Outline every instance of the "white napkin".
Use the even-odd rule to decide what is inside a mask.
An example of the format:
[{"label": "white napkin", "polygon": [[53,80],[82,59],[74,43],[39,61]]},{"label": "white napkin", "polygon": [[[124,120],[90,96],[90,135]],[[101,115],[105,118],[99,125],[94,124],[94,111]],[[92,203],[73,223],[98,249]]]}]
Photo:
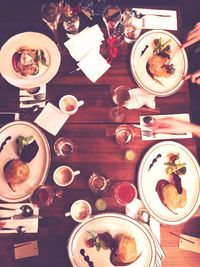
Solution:
[{"label": "white napkin", "polygon": [[[144,14],[150,14],[147,16],[143,16],[145,17],[141,18],[143,23],[143,28],[146,29],[154,29],[173,30],[177,30],[177,12],[173,10],[165,10],[151,9],[147,9],[135,8],[132,10],[136,10],[138,14],[139,13]],[[165,17],[153,16],[153,14],[158,15],[170,15],[170,17]]]},{"label": "white napkin", "polygon": [[[143,135],[142,133],[142,129],[146,130],[145,129],[145,127],[146,127],[144,122],[143,119],[146,116],[140,116],[140,126],[144,125],[144,128],[141,128],[141,132],[142,140],[154,140],[171,139],[179,139],[188,138],[192,138],[192,133],[189,133],[191,132],[181,135],[180,133],[179,135],[173,134],[158,134],[160,133],[153,135],[155,136],[148,137]],[[151,116],[156,119],[157,118],[162,118],[171,117],[182,120],[189,122],[190,122],[190,118],[188,113],[187,115],[186,113],[184,114],[177,114],[159,115],[149,115],[147,116]],[[184,133],[184,129],[180,130]]]},{"label": "white napkin", "polygon": [[97,24],[89,28],[87,28],[75,35],[67,41],[64,44],[69,51],[71,56],[77,61],[79,61],[85,56],[93,49],[99,50],[101,44],[104,39],[103,33],[102,32],[99,26]]},{"label": "white napkin", "polygon": [[104,57],[95,49],[94,49],[91,51],[77,64],[79,67],[88,78],[89,79],[93,82],[96,82],[111,66],[112,65],[108,64]]},{"label": "white napkin", "polygon": [[37,117],[35,120],[35,123],[53,135],[56,135],[61,128],[67,120],[69,117],[69,115],[63,112],[58,108],[52,104],[51,103],[47,103],[47,104],[45,107]]},{"label": "white napkin", "polygon": [[[26,232],[24,233],[37,233],[38,231],[38,218],[32,218],[28,219],[18,219],[20,220],[15,219],[11,220],[11,219],[3,221],[0,222],[5,222],[5,224],[3,227],[15,228],[21,225],[22,227],[23,225],[26,229]],[[12,208],[15,209],[19,208],[23,205],[27,205],[26,204],[32,207],[33,209],[33,214],[35,215],[39,215],[39,210],[36,206],[35,208],[31,203],[11,203],[7,204],[1,204],[2,207]],[[7,217],[15,215],[17,215],[17,211],[4,210],[0,210],[0,217]],[[16,230],[0,230],[0,233],[16,233]]]},{"label": "white napkin", "polygon": [[128,109],[137,109],[145,105],[150,108],[153,109],[155,109],[156,104],[155,103],[155,96],[148,94],[139,88],[134,88],[130,90],[129,89],[130,98],[126,103],[124,106]]},{"label": "white napkin", "polygon": [[[41,86],[39,91],[37,93],[33,94],[28,93],[28,91],[24,89],[20,89],[19,94],[19,100],[21,101],[25,101],[34,100],[34,96],[38,94],[44,94],[44,100],[46,97],[46,85],[42,85],[44,86]],[[46,103],[47,102],[41,102],[30,104],[24,104],[20,102],[19,107],[22,108],[29,108],[37,104],[41,108],[45,107]]]}]

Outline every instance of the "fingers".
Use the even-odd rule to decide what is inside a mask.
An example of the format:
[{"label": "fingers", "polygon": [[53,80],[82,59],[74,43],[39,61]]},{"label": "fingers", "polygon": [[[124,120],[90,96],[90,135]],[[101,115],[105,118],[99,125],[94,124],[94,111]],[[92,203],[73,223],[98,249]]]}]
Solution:
[{"label": "fingers", "polygon": [[184,48],[185,48],[195,43],[200,40],[200,22],[198,22],[193,29],[193,30],[190,31],[187,36],[186,39],[185,43],[181,46]]}]

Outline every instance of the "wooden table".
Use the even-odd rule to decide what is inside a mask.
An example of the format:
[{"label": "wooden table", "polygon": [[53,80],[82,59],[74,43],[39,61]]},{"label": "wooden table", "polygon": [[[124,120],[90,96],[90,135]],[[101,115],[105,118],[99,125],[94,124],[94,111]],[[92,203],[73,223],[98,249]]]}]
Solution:
[{"label": "wooden table", "polygon": [[[131,74],[129,63],[129,58],[131,47],[124,43],[119,47],[119,56],[113,61],[112,66],[95,84],[91,83],[80,71],[70,75],[66,73],[77,66],[67,51],[63,54],[60,68],[57,74],[47,85],[47,96],[52,104],[58,106],[59,99],[66,94],[75,95],[78,99],[82,99],[86,102],[75,115],[71,116],[59,132],[56,137],[44,131],[50,144],[52,160],[46,183],[51,185],[55,190],[60,188],[54,184],[52,177],[55,168],[63,164],[67,164],[74,169],[79,169],[81,173],[70,186],[66,187],[62,199],[56,199],[52,205],[40,212],[44,218],[39,224],[39,232],[35,234],[28,234],[21,236],[13,234],[0,236],[0,252],[1,257],[0,267],[21,267],[25,266],[34,267],[50,266],[67,267],[71,266],[66,250],[67,240],[72,230],[77,225],[70,217],[65,219],[64,214],[76,199],[86,199],[91,203],[94,215],[98,213],[94,205],[95,200],[99,197],[90,191],[88,187],[88,177],[95,171],[109,178],[112,182],[126,180],[136,184],[138,169],[142,158],[147,150],[159,141],[141,141],[140,129],[135,129],[135,138],[125,145],[118,145],[115,141],[113,133],[117,125],[109,119],[109,111],[114,105],[110,94],[111,89],[121,84],[127,85],[133,88],[137,86]],[[33,1],[29,4],[24,1],[17,1],[11,10],[7,3],[0,17],[1,46],[12,36],[18,33],[26,31],[37,31],[52,37],[51,32],[41,20],[39,14],[39,9],[42,1]],[[161,225],[161,242],[166,255],[162,265],[167,267],[178,266],[184,267],[189,266],[199,266],[200,254],[178,249],[178,238],[169,234],[170,231],[180,234],[185,224],[175,226]],[[126,123],[139,122],[139,115],[159,114],[190,113],[190,103],[187,83],[185,83],[179,92],[171,96],[163,98],[156,98],[156,110],[151,110],[146,107],[126,111]],[[18,89],[8,83],[1,76],[0,81],[0,111],[15,111],[20,113],[22,120],[24,111],[19,109],[18,94]],[[39,248],[39,256],[15,261],[13,251],[3,251],[2,249],[16,243],[30,240],[38,240]],[[55,156],[53,149],[53,144],[56,138],[65,135],[75,143],[75,151],[70,157],[61,159]],[[118,205],[113,199],[108,191],[103,194],[108,203],[107,211],[124,212],[124,208]],[[194,139],[185,139],[175,140],[188,148],[196,156],[196,143]],[[127,149],[133,149],[137,157],[132,161],[124,161],[124,154]],[[96,23],[96,21],[91,22],[83,16],[82,25]],[[33,122],[39,112],[26,118],[27,121]],[[104,24],[100,20],[100,25],[105,32]],[[60,37],[65,38],[60,27]],[[200,211],[195,215],[200,215]]]}]

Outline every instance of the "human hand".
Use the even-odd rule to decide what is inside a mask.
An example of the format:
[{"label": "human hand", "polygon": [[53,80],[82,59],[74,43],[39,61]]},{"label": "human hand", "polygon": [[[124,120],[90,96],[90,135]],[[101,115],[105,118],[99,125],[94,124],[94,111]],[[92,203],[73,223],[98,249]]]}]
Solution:
[{"label": "human hand", "polygon": [[184,48],[185,48],[199,41],[200,39],[200,22],[198,22],[194,27],[188,34],[186,38],[185,43],[181,46]]},{"label": "human hand", "polygon": [[200,69],[195,72],[191,74],[185,75],[187,76],[183,79],[186,80],[191,79],[192,84],[193,83],[197,83],[196,84],[200,85]]}]

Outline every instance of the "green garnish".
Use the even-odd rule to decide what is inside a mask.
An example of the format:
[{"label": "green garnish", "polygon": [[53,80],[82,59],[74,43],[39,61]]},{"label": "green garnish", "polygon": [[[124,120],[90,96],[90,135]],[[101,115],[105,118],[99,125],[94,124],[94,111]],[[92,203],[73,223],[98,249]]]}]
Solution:
[{"label": "green garnish", "polygon": [[42,49],[38,49],[37,51],[36,49],[36,60],[42,64],[42,65],[47,66],[48,66],[46,62],[46,57],[45,59],[44,53]]},{"label": "green garnish", "polygon": [[171,41],[171,39],[170,39],[165,42],[164,43],[160,37],[159,39],[155,39],[154,42],[155,48],[154,46],[153,52],[154,54],[158,54],[162,52],[166,52],[170,50],[170,48],[169,44]]},{"label": "green garnish", "polygon": [[21,155],[22,152],[24,147],[27,145],[31,144],[34,140],[34,137],[32,136],[25,137],[23,136],[18,136],[17,141],[16,141],[18,145],[18,155]]}]

